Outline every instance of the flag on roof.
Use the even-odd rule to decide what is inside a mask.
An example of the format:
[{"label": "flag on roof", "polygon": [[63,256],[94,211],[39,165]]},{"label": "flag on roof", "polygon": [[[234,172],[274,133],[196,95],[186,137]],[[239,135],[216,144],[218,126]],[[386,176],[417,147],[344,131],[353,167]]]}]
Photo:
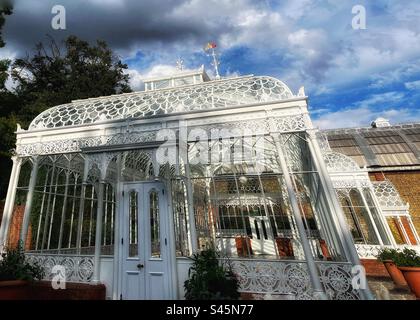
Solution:
[{"label": "flag on roof", "polygon": [[208,50],[216,48],[216,43],[214,42],[211,42],[207,43],[204,47],[204,51],[208,51]]}]

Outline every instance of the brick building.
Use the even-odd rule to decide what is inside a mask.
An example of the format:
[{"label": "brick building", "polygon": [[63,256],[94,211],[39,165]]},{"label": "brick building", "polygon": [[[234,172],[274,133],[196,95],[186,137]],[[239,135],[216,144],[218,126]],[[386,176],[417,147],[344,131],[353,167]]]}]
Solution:
[{"label": "brick building", "polygon": [[[413,123],[393,125],[386,119],[378,118],[369,127],[336,129],[322,131],[328,140],[329,146],[332,151],[341,153],[351,158],[362,168],[367,170],[372,181],[389,181],[394,185],[404,202],[408,203],[408,209],[417,232],[420,232],[420,123]],[[388,219],[388,223],[398,244],[415,244],[415,240],[407,221],[404,217],[394,219]]]}]

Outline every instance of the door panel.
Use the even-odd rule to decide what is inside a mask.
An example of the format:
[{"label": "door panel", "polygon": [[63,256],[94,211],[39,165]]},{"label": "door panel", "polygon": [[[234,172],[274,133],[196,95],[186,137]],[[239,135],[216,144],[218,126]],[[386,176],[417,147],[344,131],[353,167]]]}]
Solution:
[{"label": "door panel", "polygon": [[256,216],[254,217],[250,217],[250,223],[252,232],[252,236],[251,245],[254,254],[261,255],[276,255],[275,244],[273,236],[269,218],[265,216]]},{"label": "door panel", "polygon": [[141,183],[132,183],[124,185],[124,206],[123,247],[124,257],[123,266],[122,299],[170,299],[168,253],[169,255],[167,238],[168,230],[168,221],[166,196],[163,183],[159,182],[145,182]]}]

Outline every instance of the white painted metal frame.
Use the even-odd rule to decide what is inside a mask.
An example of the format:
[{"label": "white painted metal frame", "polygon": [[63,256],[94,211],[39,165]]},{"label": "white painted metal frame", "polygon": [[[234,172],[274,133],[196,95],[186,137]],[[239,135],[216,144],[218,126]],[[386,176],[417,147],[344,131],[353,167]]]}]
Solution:
[{"label": "white painted metal frame", "polygon": [[[99,184],[100,192],[98,199],[103,195],[103,175],[109,162],[104,152],[111,152],[123,144],[132,149],[141,145],[156,143],[156,131],[163,128],[179,129],[181,121],[188,129],[198,127],[208,130],[215,128],[239,128],[253,130],[257,128],[274,137],[279,155],[283,154],[281,143],[278,139],[280,133],[312,131],[313,127],[308,114],[306,96],[294,97],[286,86],[280,81],[266,77],[244,77],[230,80],[222,80],[200,85],[197,89],[206,91],[210,102],[194,107],[198,102],[179,101],[183,104],[181,109],[174,109],[175,105],[162,109],[166,102],[159,107],[161,111],[150,113],[154,99],[176,97],[183,93],[193,94],[195,87],[190,87],[162,90],[145,94],[132,94],[94,99],[77,102],[73,105],[59,106],[45,112],[35,119],[28,131],[17,130],[17,150],[18,157],[80,152],[87,148],[98,148],[99,158],[98,166],[101,173]],[[325,190],[328,204],[334,213],[331,222],[334,227],[331,232],[338,232],[338,238],[342,243],[346,257],[351,264],[360,264],[352,239],[347,234],[343,214],[334,193],[317,141],[311,136],[309,145],[319,171],[322,186]],[[325,298],[326,294],[320,280],[320,272],[313,259],[302,223],[296,198],[291,181],[287,180],[287,186],[295,217],[303,243],[311,282],[319,298]],[[114,281],[121,273],[121,269],[115,268],[122,259],[121,250],[118,240],[121,236],[121,220],[115,229],[114,278],[113,298],[117,299],[122,287]],[[93,279],[98,282],[100,271],[99,267],[101,228],[98,224],[96,232]],[[104,116],[98,115],[88,119],[87,112],[96,112],[95,108],[108,108],[108,114]],[[86,116],[78,120],[63,119],[74,109]],[[92,160],[86,159],[82,185],[86,185]],[[11,182],[8,209],[11,205],[13,190]],[[282,163],[283,173],[288,174],[287,163]],[[146,101],[146,105],[136,103],[135,99]],[[370,298],[368,290],[361,295],[365,298]],[[16,166],[13,180],[17,178],[18,166]],[[127,107],[132,103],[137,105],[133,110]],[[115,189],[121,193],[121,181]],[[79,225],[82,206],[81,201],[79,213]],[[119,102],[126,105],[118,109]],[[175,273],[172,282],[177,283]],[[117,213],[121,212],[121,207],[117,207]],[[30,192],[28,198],[30,205],[31,197]],[[0,237],[5,238],[4,230]],[[191,224],[192,234],[195,227]],[[173,261],[177,260],[173,252]],[[77,242],[80,244],[80,233]],[[33,173],[36,177],[36,168]],[[247,90],[253,94],[248,95]],[[114,114],[115,109],[118,115]]]}]

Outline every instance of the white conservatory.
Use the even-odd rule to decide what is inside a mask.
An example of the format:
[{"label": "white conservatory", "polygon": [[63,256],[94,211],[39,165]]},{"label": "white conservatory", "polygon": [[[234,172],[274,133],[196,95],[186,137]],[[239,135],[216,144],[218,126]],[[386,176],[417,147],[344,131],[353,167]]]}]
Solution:
[{"label": "white conservatory", "polygon": [[[296,299],[372,299],[369,289],[352,287],[352,267],[360,264],[358,253],[369,245],[393,245],[392,236],[386,228],[375,191],[360,168],[353,168],[359,175],[352,173],[344,167],[349,163],[336,167],[339,156],[330,152],[311,122],[307,107],[307,98],[302,90],[295,96],[282,81],[266,76],[248,76],[211,80],[201,68],[194,72],[180,71],[177,75],[146,81],[146,91],[76,101],[49,109],[34,119],[27,131],[18,128],[16,152],[0,232],[0,245],[11,245],[12,224],[19,221],[19,239],[23,241],[28,258],[41,263],[46,269],[46,278],[51,279],[53,265],[64,265],[68,282],[105,283],[108,299],[184,299],[183,282],[187,279],[192,253],[208,246],[214,246],[221,252],[221,260],[229,260],[240,280],[242,293],[248,293],[292,296]],[[368,239],[356,250],[354,235],[335,189],[354,188],[362,192],[374,239]],[[21,212],[20,220],[13,217]]]}]

